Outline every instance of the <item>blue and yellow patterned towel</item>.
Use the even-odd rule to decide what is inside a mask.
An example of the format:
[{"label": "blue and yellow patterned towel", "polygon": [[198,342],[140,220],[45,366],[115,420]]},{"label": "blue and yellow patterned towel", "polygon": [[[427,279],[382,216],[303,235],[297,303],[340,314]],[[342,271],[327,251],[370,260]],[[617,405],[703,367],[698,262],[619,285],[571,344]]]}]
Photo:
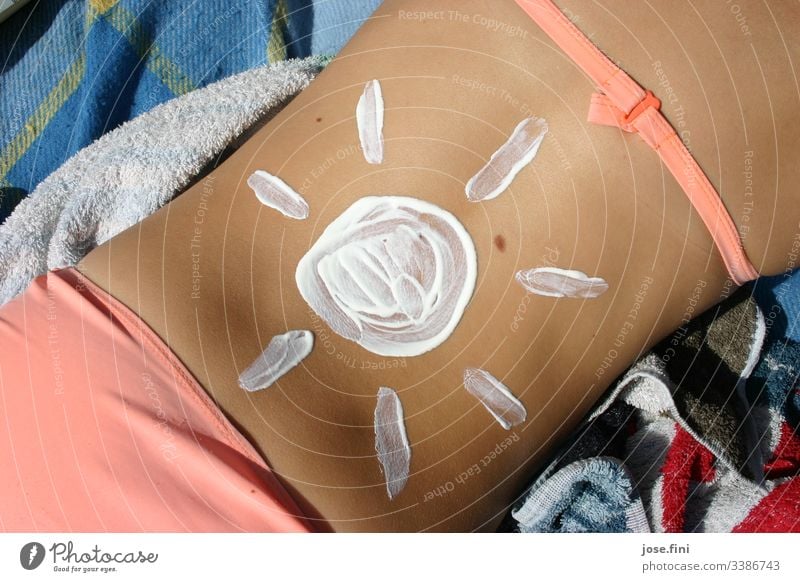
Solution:
[{"label": "blue and yellow patterned towel", "polygon": [[17,202],[72,155],[108,131],[163,102],[236,73],[285,58],[309,56],[312,49],[313,7],[311,0],[42,0],[30,3],[0,25],[0,223],[5,219]]}]

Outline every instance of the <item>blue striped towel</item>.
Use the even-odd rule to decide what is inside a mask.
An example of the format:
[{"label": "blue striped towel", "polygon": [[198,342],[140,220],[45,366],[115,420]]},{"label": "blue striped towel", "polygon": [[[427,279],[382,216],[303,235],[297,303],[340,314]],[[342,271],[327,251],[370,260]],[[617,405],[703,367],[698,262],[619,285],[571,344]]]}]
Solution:
[{"label": "blue striped towel", "polygon": [[30,3],[0,25],[0,223],[6,218],[17,202],[72,155],[108,131],[163,102],[236,73],[285,58],[308,56],[311,52],[313,9],[311,0],[53,0],[42,0]]}]

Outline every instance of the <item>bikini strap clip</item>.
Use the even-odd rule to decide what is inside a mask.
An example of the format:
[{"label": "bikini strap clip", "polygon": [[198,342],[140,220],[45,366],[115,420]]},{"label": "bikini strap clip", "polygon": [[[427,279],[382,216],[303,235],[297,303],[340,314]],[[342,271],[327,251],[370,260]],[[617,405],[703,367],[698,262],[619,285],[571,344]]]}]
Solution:
[{"label": "bikini strap clip", "polygon": [[628,114],[624,116],[623,121],[624,125],[632,126],[637,117],[650,108],[653,108],[660,112],[661,102],[649,89],[647,89],[643,98]]},{"label": "bikini strap clip", "polygon": [[[639,131],[634,124],[641,115],[652,109],[660,113],[661,101],[649,90],[645,90],[644,95],[627,113],[616,105],[609,96],[598,91],[592,95],[588,116],[588,121],[592,123],[618,127],[625,131],[635,133]],[[653,140],[648,141],[647,136],[643,136],[648,143]]]}]

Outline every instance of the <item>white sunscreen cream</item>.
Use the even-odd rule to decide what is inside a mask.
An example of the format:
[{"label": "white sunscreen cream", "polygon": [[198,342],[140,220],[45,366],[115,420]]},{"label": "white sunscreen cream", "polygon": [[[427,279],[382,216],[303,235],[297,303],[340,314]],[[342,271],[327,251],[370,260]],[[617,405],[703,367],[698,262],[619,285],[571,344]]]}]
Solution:
[{"label": "white sunscreen cream", "polygon": [[360,142],[366,161],[371,164],[381,164],[383,160],[383,127],[384,105],[380,83],[375,79],[366,83],[362,94],[358,102],[356,110],[356,118]]},{"label": "white sunscreen cream", "polygon": [[474,290],[477,276],[477,255],[471,238],[459,221],[450,213],[433,204],[410,197],[385,196],[362,198],[353,204],[329,225],[296,267],[296,282],[301,295],[313,310],[338,334],[379,355],[402,357],[416,356],[435,348],[448,338],[460,320]]},{"label": "white sunscreen cream", "polygon": [[260,202],[267,206],[279,211],[287,217],[300,220],[308,217],[309,207],[304,198],[279,178],[261,170],[257,170],[247,179],[247,184],[255,193]]},{"label": "white sunscreen cream", "polygon": [[600,277],[590,277],[581,271],[573,270],[568,270],[552,267],[540,267],[532,269],[516,272],[516,279],[525,289],[532,293],[544,296],[560,298],[564,297],[579,298],[595,298],[608,291],[608,283]]},{"label": "white sunscreen cream", "polygon": [[388,496],[390,500],[399,494],[408,480],[411,452],[405,428],[402,404],[394,390],[386,387],[379,387],[374,415],[375,445],[377,456],[384,474]]},{"label": "white sunscreen cream", "polygon": [[548,131],[548,126],[545,120],[540,118],[531,117],[525,119],[518,124],[507,142],[500,147],[491,157],[487,164],[474,176],[468,182],[465,189],[466,195],[469,200],[475,202],[493,199],[503,192],[511,183],[520,170],[532,161],[537,153],[544,137]]},{"label": "white sunscreen cream", "polygon": [[298,364],[311,353],[313,347],[314,339],[312,332],[305,330],[293,330],[286,333],[273,337],[267,347],[257,359],[239,376],[239,383],[242,388],[251,392],[263,389],[268,387]]},{"label": "white sunscreen cream", "polygon": [[504,429],[509,430],[511,426],[517,425],[525,421],[527,414],[525,407],[510,391],[506,386],[491,374],[481,369],[467,368],[464,372],[464,386],[468,392],[478,399]]}]

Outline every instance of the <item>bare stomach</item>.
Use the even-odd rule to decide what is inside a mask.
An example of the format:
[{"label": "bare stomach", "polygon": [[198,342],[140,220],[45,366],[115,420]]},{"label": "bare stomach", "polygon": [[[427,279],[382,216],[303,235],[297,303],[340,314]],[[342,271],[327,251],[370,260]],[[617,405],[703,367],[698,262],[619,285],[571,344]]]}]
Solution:
[{"label": "bare stomach", "polygon": [[[648,347],[681,324],[689,301],[699,298],[697,313],[714,304],[731,288],[710,237],[675,183],[663,172],[656,155],[635,137],[583,122],[592,86],[513,3],[453,2],[443,17],[420,21],[414,10],[426,10],[427,2],[388,2],[318,79],[219,168],[156,214],[91,253],[80,265],[82,271],[140,314],[180,357],[223,410],[261,452],[303,508],[325,530],[473,530],[494,528],[544,459],[585,414],[614,379]],[[469,233],[477,252],[478,275],[474,293],[453,335],[433,350],[415,357],[382,357],[339,335],[301,298],[295,279],[296,265],[330,223],[361,197],[393,195],[423,199],[452,213]],[[546,119],[551,129],[533,163],[520,173],[502,197],[481,203],[468,202],[463,188],[521,120],[532,115]],[[409,480],[399,495],[390,500],[375,450],[373,415],[379,386],[394,388],[402,402],[411,453]],[[295,328],[314,332],[315,348],[303,362],[269,389],[248,394],[236,380],[274,336]],[[576,269],[606,279],[610,289],[596,299],[556,299],[527,293],[514,279],[515,271],[542,266]],[[528,411],[526,421],[506,431],[462,385],[465,368],[484,368],[507,385]],[[386,107],[384,164],[368,165],[360,149],[353,112],[366,80],[381,80]],[[311,207],[308,220],[293,221],[258,203],[245,181],[257,168],[276,174],[302,194]],[[757,267],[779,271],[795,210],[777,226],[773,253],[756,232],[746,244]],[[676,81],[701,136],[703,94]],[[512,35],[490,30],[477,15],[488,14],[519,29]],[[657,84],[656,72],[645,66],[644,84]],[[738,172],[738,157],[732,154],[723,171]],[[763,203],[764,215],[778,204],[775,197]],[[643,33],[639,41],[656,43],[656,34]],[[707,149],[699,136],[697,150]]]}]

